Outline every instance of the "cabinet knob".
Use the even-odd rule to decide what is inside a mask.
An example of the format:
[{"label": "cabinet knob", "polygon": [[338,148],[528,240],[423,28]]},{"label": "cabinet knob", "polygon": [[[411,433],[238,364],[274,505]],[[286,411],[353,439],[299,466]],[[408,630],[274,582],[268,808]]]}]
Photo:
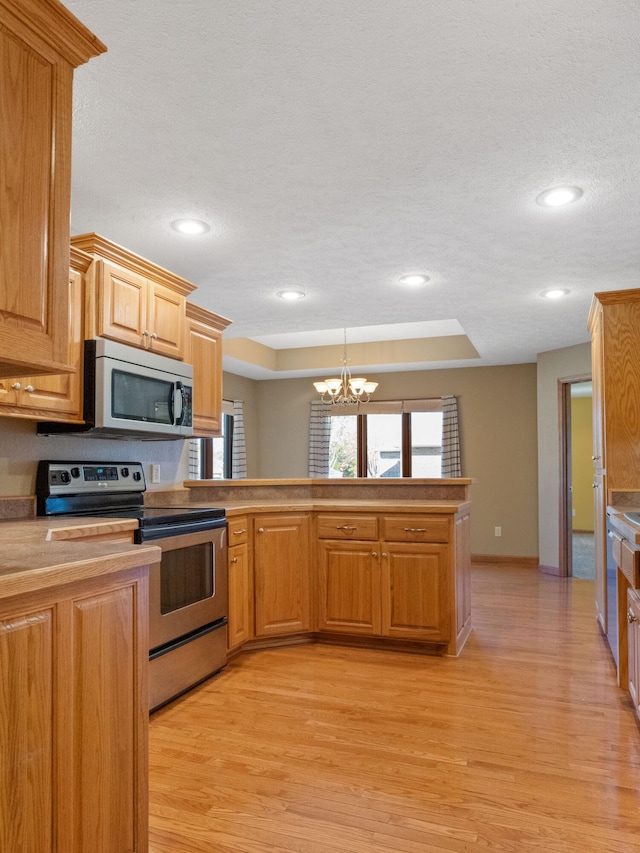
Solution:
[{"label": "cabinet knob", "polygon": [[25,389],[28,393],[32,393],[34,390],[34,386],[30,384],[28,385],[27,385]]},{"label": "cabinet knob", "polygon": [[631,609],[627,613],[627,620],[630,624],[638,621],[637,617],[636,616]]},{"label": "cabinet knob", "polygon": [[372,551],[372,557],[376,558],[378,557],[378,553],[374,551],[373,553]]},{"label": "cabinet knob", "polygon": [[600,484],[596,482],[595,481],[592,485],[593,490],[594,489],[598,488]]},{"label": "cabinet knob", "polygon": [[10,387],[14,390],[20,390],[21,388],[22,387],[20,382],[14,382],[16,383],[12,383]]},{"label": "cabinet knob", "polygon": [[264,533],[264,529],[265,528],[262,527],[258,528],[258,533]]},{"label": "cabinet knob", "polygon": [[142,334],[144,337],[148,337],[150,336],[150,332],[149,331],[145,329],[142,333]]},{"label": "cabinet knob", "polygon": [[598,456],[595,456],[595,455],[591,457],[592,461],[596,461],[600,459],[602,457]]},{"label": "cabinet knob", "polygon": [[387,558],[388,557],[388,553],[386,552],[382,552],[382,556],[383,558]]},{"label": "cabinet knob", "polygon": [[233,564],[237,563],[238,562],[238,558],[237,557],[233,557],[230,562]]},{"label": "cabinet knob", "polygon": [[158,338],[158,334],[154,332],[154,333],[151,334],[152,339],[157,340]]}]

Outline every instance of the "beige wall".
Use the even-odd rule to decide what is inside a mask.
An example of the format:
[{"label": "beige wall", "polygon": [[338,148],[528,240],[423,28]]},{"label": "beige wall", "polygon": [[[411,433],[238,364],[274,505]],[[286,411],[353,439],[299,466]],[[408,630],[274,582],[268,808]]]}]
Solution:
[{"label": "beige wall", "polygon": [[237,375],[225,372],[223,376],[223,397],[227,400],[240,400],[244,402],[243,413],[245,424],[245,435],[247,459],[247,478],[255,478],[262,476],[259,471],[259,462],[258,439],[260,432],[260,427],[258,415],[258,387],[260,383]]},{"label": "beige wall", "polygon": [[571,468],[572,506],[574,513],[572,520],[572,529],[576,531],[594,531],[593,467],[592,456],[593,451],[592,408],[592,397],[572,397],[571,406]]},{"label": "beige wall", "polygon": [[555,569],[559,568],[560,461],[558,381],[591,376],[590,345],[587,343],[539,354],[538,359],[537,396],[538,406],[538,485],[539,555],[540,564]]},{"label": "beige wall", "polygon": [[[463,474],[476,480],[473,487],[472,548],[474,553],[534,557],[538,554],[537,503],[536,368],[535,363],[482,368],[450,369],[377,374],[367,377],[380,383],[375,395],[378,400],[455,394],[459,401]],[[309,402],[317,397],[310,379],[256,381],[258,413],[255,422],[259,430],[257,476],[266,478],[307,477]],[[502,527],[502,538],[494,537],[495,526]],[[225,383],[225,397],[229,397]]]}]

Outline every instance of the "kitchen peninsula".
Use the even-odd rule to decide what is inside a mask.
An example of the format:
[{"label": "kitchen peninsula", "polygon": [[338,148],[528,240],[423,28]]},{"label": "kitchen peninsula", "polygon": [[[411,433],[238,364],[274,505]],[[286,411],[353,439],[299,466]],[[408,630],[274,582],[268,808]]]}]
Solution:
[{"label": "kitchen peninsula", "polygon": [[470,479],[369,479],[331,479],[186,481],[183,489],[147,494],[149,501],[224,506],[229,524],[229,651],[315,640],[459,655],[471,631],[470,570]]}]

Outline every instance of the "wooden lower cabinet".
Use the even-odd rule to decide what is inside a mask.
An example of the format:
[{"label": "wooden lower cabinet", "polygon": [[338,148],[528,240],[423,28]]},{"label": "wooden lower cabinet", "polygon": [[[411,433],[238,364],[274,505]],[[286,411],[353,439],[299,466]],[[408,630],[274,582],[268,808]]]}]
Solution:
[{"label": "wooden lower cabinet", "polygon": [[627,594],[627,624],[628,674],[628,688],[636,713],[640,718],[640,595],[637,590],[628,589]]},{"label": "wooden lower cabinet", "polygon": [[147,673],[148,651],[148,592],[146,567],[0,602],[0,668],[6,688],[0,692],[0,851],[25,853],[144,853],[148,848]]},{"label": "wooden lower cabinet", "polygon": [[311,631],[309,514],[283,513],[279,514],[255,516],[253,520],[255,607],[255,637],[262,637]]},{"label": "wooden lower cabinet", "polygon": [[249,549],[248,522],[247,517],[243,516],[229,519],[228,526],[229,543],[228,552],[228,594],[229,598],[228,623],[228,650],[234,650],[253,637],[252,578]]},{"label": "wooden lower cabinet", "polygon": [[448,654],[458,654],[470,631],[470,535],[469,514],[449,515],[337,515],[320,513],[317,518],[318,546],[318,628],[319,632],[359,635],[446,645]]}]

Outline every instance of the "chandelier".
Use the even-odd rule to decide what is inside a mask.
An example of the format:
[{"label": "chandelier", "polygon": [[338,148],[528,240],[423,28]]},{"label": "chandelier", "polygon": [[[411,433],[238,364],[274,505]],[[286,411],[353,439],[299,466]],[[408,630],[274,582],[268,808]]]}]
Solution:
[{"label": "chandelier", "polygon": [[344,344],[341,373],[339,378],[332,378],[313,383],[316,389],[320,393],[322,402],[339,405],[351,405],[369,402],[371,395],[377,387],[378,383],[370,381],[363,377],[352,377],[348,366],[347,355],[346,328],[344,334]]}]

